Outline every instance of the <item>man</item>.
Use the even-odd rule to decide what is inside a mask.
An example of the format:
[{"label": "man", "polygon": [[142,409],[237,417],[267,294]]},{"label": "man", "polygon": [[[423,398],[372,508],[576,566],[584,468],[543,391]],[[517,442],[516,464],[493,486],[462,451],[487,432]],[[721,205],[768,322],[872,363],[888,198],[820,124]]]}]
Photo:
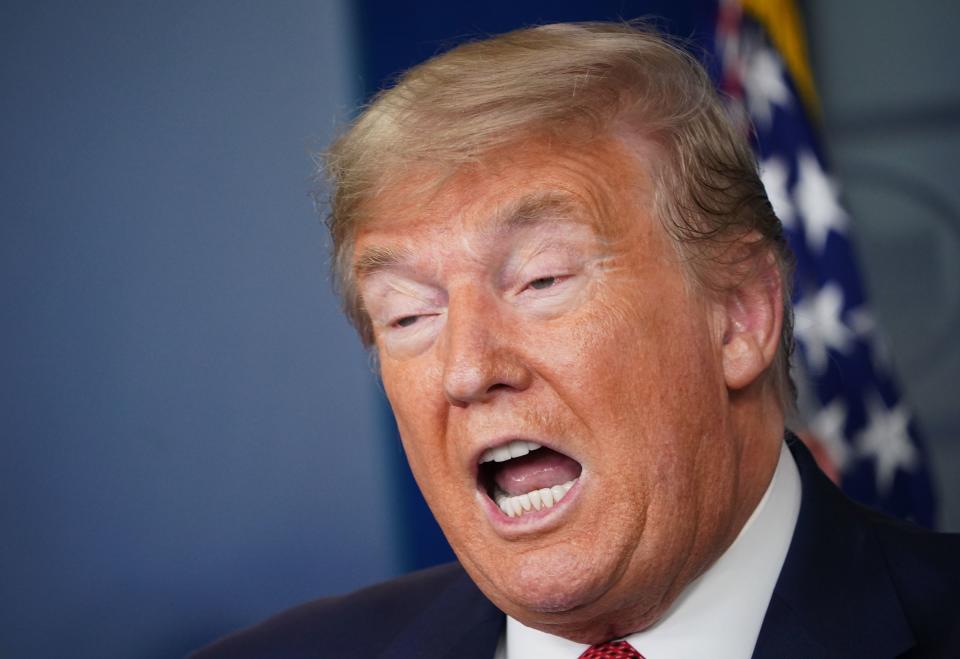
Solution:
[{"label": "man", "polygon": [[960,542],[887,521],[855,506],[836,491],[783,426],[794,397],[790,377],[789,251],[763,190],[747,141],[731,124],[706,75],[694,60],[652,33],[626,25],[578,24],[533,28],[458,47],[415,68],[373,102],[328,155],[334,191],[331,220],[336,273],[347,313],[377,358],[412,471],[460,562],[340,598],[310,603],[219,643],[198,656],[574,657],[848,657],[951,656],[957,649]]}]

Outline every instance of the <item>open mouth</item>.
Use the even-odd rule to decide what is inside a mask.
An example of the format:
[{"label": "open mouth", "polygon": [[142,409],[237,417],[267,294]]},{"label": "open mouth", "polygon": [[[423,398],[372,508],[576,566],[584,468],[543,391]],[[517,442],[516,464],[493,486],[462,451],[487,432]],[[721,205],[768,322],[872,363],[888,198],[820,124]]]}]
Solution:
[{"label": "open mouth", "polygon": [[497,505],[504,514],[510,517],[517,517],[551,508],[563,498],[579,478],[582,468],[578,462],[563,454],[534,442],[523,440],[513,440],[505,444],[487,450],[480,456],[478,476],[480,486]]}]

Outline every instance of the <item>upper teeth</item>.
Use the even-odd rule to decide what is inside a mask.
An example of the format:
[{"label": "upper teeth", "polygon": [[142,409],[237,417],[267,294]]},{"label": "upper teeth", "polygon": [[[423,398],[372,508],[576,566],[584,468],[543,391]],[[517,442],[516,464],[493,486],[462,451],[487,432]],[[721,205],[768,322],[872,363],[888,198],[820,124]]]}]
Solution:
[{"label": "upper teeth", "polygon": [[497,447],[486,450],[481,456],[479,462],[482,463],[493,461],[498,462],[502,462],[525,455],[534,450],[541,448],[541,445],[534,442],[522,440],[513,440],[508,443]]}]

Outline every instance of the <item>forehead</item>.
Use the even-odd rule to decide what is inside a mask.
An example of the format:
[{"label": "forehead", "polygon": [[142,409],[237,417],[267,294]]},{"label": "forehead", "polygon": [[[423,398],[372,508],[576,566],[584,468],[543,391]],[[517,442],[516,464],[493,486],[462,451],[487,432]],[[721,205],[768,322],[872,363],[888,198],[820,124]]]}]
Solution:
[{"label": "forehead", "polygon": [[562,221],[589,224],[600,237],[613,238],[638,228],[635,210],[649,208],[652,198],[649,165],[640,153],[612,138],[575,146],[532,140],[508,146],[486,155],[480,162],[465,164],[448,171],[436,166],[413,167],[381,190],[365,209],[364,221],[357,232],[353,257],[353,272],[360,275],[390,259],[407,244],[426,236],[438,246],[469,234],[485,239],[541,222]]}]

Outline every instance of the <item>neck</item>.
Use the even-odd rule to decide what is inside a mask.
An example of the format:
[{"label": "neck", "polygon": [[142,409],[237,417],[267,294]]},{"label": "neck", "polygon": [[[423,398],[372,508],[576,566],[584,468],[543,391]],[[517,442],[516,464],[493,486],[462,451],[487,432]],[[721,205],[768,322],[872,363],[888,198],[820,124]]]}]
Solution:
[{"label": "neck", "polygon": [[784,429],[784,415],[777,397],[767,382],[761,382],[738,392],[733,392],[730,399],[730,418],[732,430],[742,441],[742,449],[739,462],[739,499],[742,503],[731,529],[731,543],[745,523],[769,486],[778,462]]}]

